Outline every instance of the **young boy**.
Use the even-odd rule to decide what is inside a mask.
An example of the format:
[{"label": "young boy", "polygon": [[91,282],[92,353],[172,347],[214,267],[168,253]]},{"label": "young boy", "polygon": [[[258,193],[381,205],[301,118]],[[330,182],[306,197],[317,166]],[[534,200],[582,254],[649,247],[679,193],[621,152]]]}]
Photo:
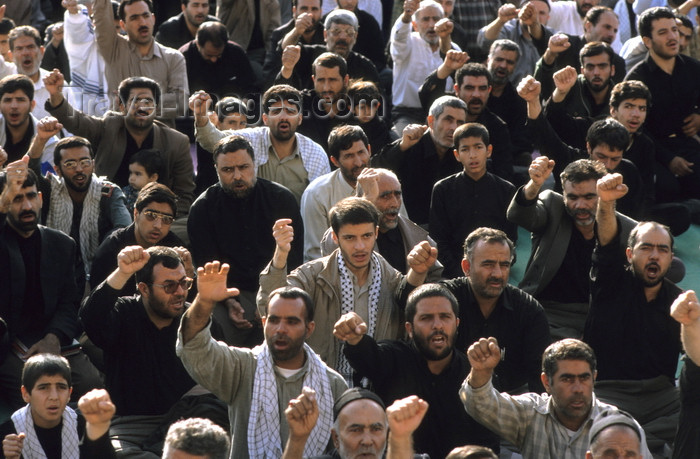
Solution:
[{"label": "young boy", "polygon": [[210,115],[210,120],[218,130],[239,130],[247,127],[247,111],[244,102],[237,98],[233,97],[225,97],[216,103],[214,110]]},{"label": "young boy", "polygon": [[138,196],[139,191],[147,184],[153,182],[157,182],[162,165],[162,159],[159,151],[154,149],[146,149],[138,152],[130,158],[129,167],[129,184],[122,190],[125,196],[128,210],[132,216],[134,209],[134,204]]},{"label": "young boy", "polygon": [[391,129],[378,114],[383,99],[376,85],[370,81],[357,80],[350,85],[347,92],[350,103],[352,103],[352,109],[357,122],[367,136],[373,152],[379,152],[383,147],[397,138]]},{"label": "young boy", "polygon": [[74,410],[67,406],[72,390],[71,371],[67,360],[63,357],[51,354],[37,354],[28,359],[23,367],[21,393],[27,405],[13,413],[11,419],[0,426],[0,437],[4,438],[2,445],[2,457],[9,459],[19,459],[20,455],[25,459],[45,458],[49,459],[112,458],[116,456],[110,442],[108,433],[111,419],[116,410],[106,390],[96,389],[83,396],[78,403],[82,416],[78,416]]},{"label": "young boy", "polygon": [[462,276],[461,261],[463,257],[463,246],[466,236],[478,227],[490,227],[504,231],[513,242],[517,241],[517,225],[506,220],[506,210],[516,190],[513,184],[487,171],[487,163],[492,151],[488,130],[480,123],[468,123],[458,127],[453,134],[455,158],[465,167],[463,171],[440,180],[433,187],[430,215],[429,232],[438,245],[438,257],[444,267],[443,278],[453,278]]}]

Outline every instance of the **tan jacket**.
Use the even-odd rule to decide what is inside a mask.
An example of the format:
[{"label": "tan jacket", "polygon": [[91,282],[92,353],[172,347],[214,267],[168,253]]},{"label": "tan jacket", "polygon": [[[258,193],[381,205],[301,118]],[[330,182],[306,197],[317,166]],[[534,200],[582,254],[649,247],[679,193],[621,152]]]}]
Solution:
[{"label": "tan jacket", "polygon": [[[235,42],[247,51],[253,30],[255,19],[255,9],[254,0],[217,0],[217,5],[216,16],[226,25],[229,35],[229,39]],[[280,8],[278,0],[260,0],[260,25],[263,35],[263,39],[267,47],[269,51],[270,34],[281,25]]]}]

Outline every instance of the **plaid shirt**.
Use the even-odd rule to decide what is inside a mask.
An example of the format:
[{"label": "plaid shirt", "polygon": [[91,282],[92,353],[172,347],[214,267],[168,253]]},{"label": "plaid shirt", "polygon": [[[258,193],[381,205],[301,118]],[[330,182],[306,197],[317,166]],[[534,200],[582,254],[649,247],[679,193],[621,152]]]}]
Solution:
[{"label": "plaid shirt", "polygon": [[452,19],[461,25],[466,32],[467,44],[470,46],[477,46],[477,36],[480,29],[498,17],[498,10],[501,5],[500,0],[460,0],[455,2]]},{"label": "plaid shirt", "polygon": [[[589,433],[595,417],[606,410],[618,410],[614,406],[598,401],[593,394],[591,412],[578,431],[573,434],[557,420],[553,412],[551,396],[547,394],[528,393],[517,396],[511,396],[506,393],[500,393],[495,389],[490,381],[482,387],[474,389],[465,380],[460,391],[460,397],[468,413],[475,419],[502,437],[518,447],[524,459],[579,459],[584,458],[589,445]],[[641,438],[642,454],[645,459],[651,459],[651,455],[646,445],[646,438]]]}]

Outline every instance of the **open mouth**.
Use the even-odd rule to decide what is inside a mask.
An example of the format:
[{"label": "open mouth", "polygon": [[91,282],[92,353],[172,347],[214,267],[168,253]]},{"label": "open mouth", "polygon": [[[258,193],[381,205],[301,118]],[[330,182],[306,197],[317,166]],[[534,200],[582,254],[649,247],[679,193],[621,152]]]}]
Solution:
[{"label": "open mouth", "polygon": [[649,278],[654,279],[658,277],[661,270],[660,266],[656,263],[654,262],[650,262],[652,263],[648,263],[645,267],[645,271],[647,275]]}]

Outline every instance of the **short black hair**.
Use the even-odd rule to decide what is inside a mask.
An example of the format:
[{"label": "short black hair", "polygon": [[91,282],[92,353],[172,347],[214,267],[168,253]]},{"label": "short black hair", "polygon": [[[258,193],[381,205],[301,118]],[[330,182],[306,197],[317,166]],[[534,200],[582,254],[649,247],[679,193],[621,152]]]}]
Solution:
[{"label": "short black hair", "polygon": [[230,440],[226,431],[216,424],[208,419],[198,418],[181,419],[174,423],[169,428],[165,440],[163,457],[168,457],[167,455],[172,451],[181,451],[193,455],[205,456],[209,459],[227,459],[229,456]]},{"label": "short black hair", "polygon": [[153,281],[153,273],[154,267],[161,264],[168,269],[175,269],[184,264],[177,251],[172,248],[163,246],[154,246],[147,249],[150,257],[142,269],[135,273],[137,283],[144,283],[150,285]]},{"label": "short black hair", "polygon": [[307,324],[314,320],[315,310],[315,305],[311,296],[305,291],[300,288],[291,286],[285,286],[276,289],[269,294],[266,309],[275,296],[285,299],[301,299],[305,306],[305,321]]},{"label": "short black hair", "polygon": [[468,76],[478,77],[482,77],[482,76],[486,78],[489,86],[493,86],[492,85],[493,78],[487,67],[483,64],[479,63],[467,63],[456,71],[455,77],[455,81],[458,86],[461,86],[465,77]]},{"label": "short black hair", "polygon": [[589,9],[585,16],[585,21],[589,22],[595,26],[600,20],[603,14],[608,13],[608,12],[617,15],[612,9],[606,6],[602,6],[598,5]]},{"label": "short black hair", "polygon": [[461,125],[454,131],[453,136],[454,148],[459,150],[460,141],[465,138],[474,137],[480,138],[486,146],[490,145],[490,138],[488,130],[485,126],[479,123],[466,123]]},{"label": "short black hair", "polygon": [[92,146],[89,140],[83,137],[77,136],[73,136],[71,137],[66,137],[58,141],[55,146],[54,151],[54,163],[60,167],[60,164],[63,158],[62,159],[63,150],[74,148],[80,148],[82,147],[87,148],[90,156],[90,158],[94,158],[94,154]]},{"label": "short black hair", "polygon": [[[125,107],[128,103],[129,97],[131,90],[140,88],[150,89],[153,94],[156,106],[160,105],[161,93],[161,89],[158,83],[153,79],[146,77],[142,77],[128,77],[119,84],[118,91],[121,102]],[[145,0],[137,0],[141,2]]]},{"label": "short black hair", "polygon": [[34,85],[32,81],[28,76],[21,74],[12,74],[0,79],[0,99],[5,94],[14,92],[18,90],[23,91],[30,101],[33,101],[34,95]]},{"label": "short black hair", "polygon": [[177,196],[166,185],[156,182],[152,182],[145,185],[139,192],[135,202],[134,207],[137,211],[141,212],[152,202],[168,204],[171,207],[173,216],[176,216],[177,212],[177,208],[176,204],[177,200]]},{"label": "short black hair", "polygon": [[668,234],[670,241],[670,248],[673,252],[674,244],[674,237],[669,227],[660,223],[652,221],[639,221],[636,225],[631,231],[628,238],[627,244],[628,248],[633,248],[637,241],[637,237],[640,230],[643,226],[651,225],[655,229],[659,229],[664,231]]},{"label": "short black hair", "polygon": [[356,141],[362,141],[365,147],[369,147],[369,141],[366,134],[361,127],[354,125],[343,125],[333,129],[329,135],[328,140],[328,155],[338,160],[340,156],[341,150],[345,150],[351,147]]},{"label": "short black hair", "polygon": [[65,379],[69,387],[72,387],[71,370],[69,363],[65,357],[52,354],[45,353],[34,355],[27,360],[24,365],[21,378],[22,384],[29,394],[35,387],[37,381],[43,376],[59,376]]},{"label": "short black hair", "polygon": [[218,101],[214,106],[214,110],[220,123],[223,122],[227,116],[238,113],[246,117],[247,117],[247,108],[245,103],[239,98],[231,96],[227,96]]},{"label": "short black hair", "polygon": [[608,60],[611,66],[613,62],[613,58],[615,54],[613,49],[607,43],[598,41],[586,43],[581,49],[579,53],[580,62],[582,69],[584,65],[584,59],[587,58],[605,54],[608,56]]},{"label": "short black hair", "polygon": [[359,224],[369,223],[373,224],[375,228],[379,226],[380,214],[374,204],[365,199],[357,197],[348,197],[338,202],[329,212],[329,217],[333,231],[338,236],[341,227],[348,224],[354,225]]},{"label": "short black hair", "polygon": [[5,35],[9,34],[12,29],[16,27],[15,22],[11,19],[7,17],[6,17],[1,20],[0,21],[0,35]]},{"label": "short black hair", "polygon": [[27,36],[33,38],[37,46],[40,47],[42,46],[41,35],[37,29],[31,26],[26,25],[16,27],[10,31],[9,36],[9,45],[11,50],[14,51],[14,44],[15,40],[23,36]]},{"label": "short black hair", "polygon": [[652,25],[653,21],[660,19],[675,19],[676,17],[673,11],[666,7],[654,7],[646,10],[638,16],[637,24],[637,28],[640,36],[651,38],[653,29]]},{"label": "short black hair", "polygon": [[245,150],[254,162],[255,160],[255,154],[252,145],[245,137],[238,135],[233,135],[226,137],[217,142],[214,148],[213,159],[215,164],[219,155],[236,152],[240,150]]},{"label": "short black hair", "polygon": [[620,105],[624,100],[633,99],[645,99],[647,103],[647,109],[651,106],[652,100],[652,96],[650,91],[646,85],[642,82],[637,80],[628,80],[616,84],[611,91],[610,100],[610,106],[616,109],[618,109]]},{"label": "short black hair", "polygon": [[369,105],[374,101],[382,102],[382,97],[377,85],[373,82],[360,79],[352,81],[347,90],[348,97],[351,102],[353,107],[359,106],[362,100]]},{"label": "short black hair", "polygon": [[629,144],[630,137],[628,132],[624,126],[618,121],[612,118],[608,118],[594,122],[587,131],[586,141],[591,150],[602,144],[606,145],[612,150],[625,151]]},{"label": "short black hair", "polygon": [[312,72],[315,77],[316,71],[316,67],[318,66],[331,69],[337,67],[338,67],[341,78],[345,78],[348,73],[347,63],[345,59],[341,56],[337,54],[329,52],[325,52],[320,55],[313,61],[312,66]]},{"label": "short black hair", "polygon": [[118,10],[118,16],[122,21],[126,21],[125,12],[125,7],[135,3],[142,2],[146,3],[148,8],[149,12],[153,13],[153,4],[151,0],[121,0]]},{"label": "short black hair", "polygon": [[[38,181],[37,177],[35,173],[32,169],[27,169],[27,176],[24,181],[22,185],[22,189],[38,185]],[[7,182],[7,172],[4,170],[0,172],[0,194],[4,189]]]},{"label": "short black hair", "polygon": [[463,246],[465,258],[471,263],[473,259],[474,248],[478,242],[483,240],[486,244],[497,243],[508,245],[510,252],[511,262],[515,254],[515,245],[502,230],[486,227],[480,227],[471,232],[466,238]]},{"label": "short black hair", "polygon": [[560,175],[561,183],[568,182],[575,185],[576,184],[591,180],[595,180],[596,181],[606,175],[607,171],[605,167],[601,162],[588,159],[579,159],[568,164]]},{"label": "short black hair", "polygon": [[204,47],[206,43],[210,42],[214,48],[220,48],[226,45],[228,41],[228,32],[226,26],[220,22],[216,21],[206,21],[200,25],[196,33],[196,42],[200,47]]},{"label": "short black hair", "polygon": [[431,283],[427,284],[424,284],[412,291],[407,300],[405,309],[406,321],[412,324],[414,320],[417,309],[417,304],[422,300],[426,298],[442,297],[447,299],[450,302],[452,310],[457,319],[459,316],[459,304],[454,294],[443,285],[435,283]]},{"label": "short black hair", "polygon": [[129,159],[129,165],[135,163],[141,165],[149,176],[155,174],[160,174],[163,167],[163,163],[161,153],[158,149],[143,149],[132,155]]},{"label": "short black hair", "polygon": [[558,362],[562,360],[575,360],[586,361],[589,365],[591,373],[596,373],[597,363],[594,351],[589,345],[580,340],[571,338],[567,338],[555,342],[547,347],[543,353],[542,362],[542,371],[551,383],[558,369]]}]

